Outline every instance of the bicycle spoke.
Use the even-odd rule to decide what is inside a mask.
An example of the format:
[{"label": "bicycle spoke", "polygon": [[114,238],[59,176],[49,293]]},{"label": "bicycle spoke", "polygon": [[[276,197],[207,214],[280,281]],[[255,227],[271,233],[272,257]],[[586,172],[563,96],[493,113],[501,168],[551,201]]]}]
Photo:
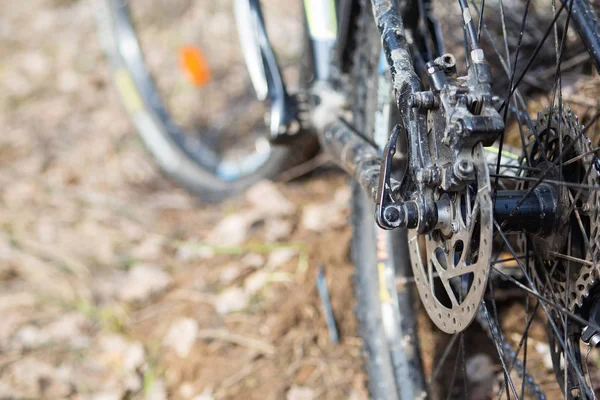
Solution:
[{"label": "bicycle spoke", "polygon": [[[528,333],[530,325],[529,320],[529,295],[525,293],[525,319],[527,322],[526,327],[523,334],[524,338],[523,359],[523,370],[527,372],[527,355]],[[530,271],[529,262],[529,242],[526,238],[526,269]],[[531,314],[531,322],[536,314],[539,305],[539,301],[537,301],[533,311]],[[521,398],[524,398],[525,384],[525,380],[523,377],[522,383],[521,394]],[[521,340],[517,349],[515,357],[515,361],[518,354],[520,350],[523,340]]]},{"label": "bicycle spoke", "polygon": [[[560,311],[571,317],[584,325],[592,326],[594,328],[598,329],[597,324],[587,321],[571,312],[565,308],[547,299],[538,293],[534,288],[533,282],[531,278],[520,261],[518,262],[528,283],[531,287],[531,289],[526,287],[512,278],[511,281],[530,293],[543,300],[542,308],[547,316],[550,324],[560,343],[569,358],[569,360],[574,366],[575,371],[578,375],[579,380],[583,376],[579,368],[573,359],[572,354],[567,351],[567,346],[560,336],[560,334],[552,318],[545,305],[546,304],[552,305]],[[494,224],[501,236],[510,252],[514,255],[514,250],[505,235],[497,221],[494,219]],[[500,271],[495,267],[491,267],[498,271]],[[502,274],[506,276],[503,272]]]},{"label": "bicycle spoke", "polygon": [[[509,95],[507,98],[510,98],[523,79],[524,77],[531,67],[538,54],[545,42],[545,41],[552,30],[554,25],[557,21],[560,15],[565,7],[565,3],[563,3],[555,15],[555,16],[550,25],[547,29],[542,39],[538,43],[524,70],[520,75],[515,84],[511,87]],[[507,103],[503,103],[500,108],[500,112],[506,107]]]},{"label": "bicycle spoke", "polygon": [[[539,181],[539,178],[525,177],[502,174],[490,174],[490,177],[495,177],[501,179],[517,180],[518,181],[540,182],[540,184],[543,182],[555,185],[562,186],[575,189],[582,189],[597,190],[599,187],[592,185],[553,180],[548,179]],[[524,195],[522,200],[532,193],[528,192],[528,194]],[[518,210],[519,203],[514,207]]]},{"label": "bicycle spoke", "polygon": [[481,32],[482,27],[483,17],[485,6],[485,0],[481,0],[481,7],[479,13],[478,25],[477,34],[477,40],[478,44],[480,42]]},{"label": "bicycle spoke", "polygon": [[562,166],[564,167],[569,165],[597,152],[600,151],[600,147],[597,147],[584,153],[580,155],[563,162]]},{"label": "bicycle spoke", "polygon": [[[488,324],[489,328],[492,333],[493,341],[501,363],[505,377],[505,383],[508,383],[510,390],[516,399],[518,399],[518,396],[508,368],[507,368],[503,350],[499,343],[501,342],[501,338],[497,335],[501,335],[501,333],[498,326],[494,325],[485,304],[485,300],[482,300],[480,307],[482,308],[483,312]],[[507,388],[507,400],[510,396]]]},{"label": "bicycle spoke", "polygon": [[581,259],[579,258],[552,251],[548,252],[554,256],[569,261],[575,262],[584,265],[594,265],[594,263],[590,261]]},{"label": "bicycle spoke", "polygon": [[600,111],[594,115],[590,121],[584,128],[582,133],[585,134],[586,134],[589,129],[600,119]]},{"label": "bicycle spoke", "polygon": [[[452,393],[454,386],[458,369],[458,363],[460,359],[461,343],[461,341],[459,341],[459,345],[456,353],[456,357],[453,370],[451,379],[447,391],[447,395],[446,400],[450,400],[452,395]],[[462,336],[464,332],[461,332],[456,335]]]},{"label": "bicycle spoke", "polygon": [[[540,304],[539,300],[537,301],[533,311],[529,315],[529,294],[525,292],[526,312],[526,322],[525,329],[521,337],[513,358],[511,359],[509,371],[512,372],[513,369],[517,362],[518,356],[523,345],[525,346],[524,351],[523,369],[524,373],[527,371],[526,364],[527,357],[526,353],[527,349],[527,342],[528,334],[531,324],[532,324]],[[524,258],[526,261],[525,269],[530,270],[529,261],[529,239],[526,237],[526,255]],[[502,395],[503,387],[501,387],[498,392],[497,398],[499,399]],[[558,263],[555,263],[550,273],[551,276],[554,272],[554,269],[557,267]],[[545,290],[550,281],[546,280],[542,289]],[[524,390],[525,379],[522,383],[523,384],[522,391]],[[520,397],[523,398],[523,393]]]},{"label": "bicycle spoke", "polygon": [[534,290],[529,288],[511,276],[507,274],[500,269],[495,266],[490,267],[505,279],[511,282],[518,288],[522,290],[535,297],[543,303],[547,304],[559,311],[566,314],[572,319],[584,325],[587,325],[595,329],[600,330],[600,326],[592,321],[587,321],[579,316],[573,313],[561,305],[548,299]]},{"label": "bicycle spoke", "polygon": [[462,362],[462,367],[463,381],[464,389],[463,387],[464,392],[463,394],[465,399],[469,399],[468,392],[467,380],[466,363],[466,352],[464,342],[464,332],[460,332],[460,350]]},{"label": "bicycle spoke", "polygon": [[458,338],[460,334],[453,334],[452,338],[448,344],[447,344],[442,356],[438,362],[438,364],[432,375],[429,380],[429,385],[430,385],[435,382],[435,381],[452,349]]}]

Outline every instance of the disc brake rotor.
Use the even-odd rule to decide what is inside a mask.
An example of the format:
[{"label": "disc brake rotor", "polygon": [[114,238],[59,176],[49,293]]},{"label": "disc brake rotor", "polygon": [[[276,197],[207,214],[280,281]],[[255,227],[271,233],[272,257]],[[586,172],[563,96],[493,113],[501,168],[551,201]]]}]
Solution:
[{"label": "disc brake rotor", "polygon": [[492,246],[493,220],[489,172],[481,142],[466,156],[471,158],[475,176],[473,182],[460,191],[454,193],[439,191],[436,198],[442,206],[437,212],[445,214],[450,224],[427,235],[419,235],[416,230],[409,231],[409,247],[413,272],[420,297],[429,316],[439,329],[448,333],[455,333],[467,328],[474,318],[485,291],[488,277]]}]

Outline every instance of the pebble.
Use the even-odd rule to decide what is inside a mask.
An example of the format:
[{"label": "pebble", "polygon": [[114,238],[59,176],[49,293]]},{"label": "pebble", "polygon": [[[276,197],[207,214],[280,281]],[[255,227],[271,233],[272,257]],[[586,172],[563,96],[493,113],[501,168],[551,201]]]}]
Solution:
[{"label": "pebble", "polygon": [[189,355],[197,336],[199,328],[197,321],[191,318],[181,318],[172,323],[168,331],[163,340],[163,344],[167,347],[172,348],[179,357],[183,358]]},{"label": "pebble", "polygon": [[293,230],[293,226],[292,222],[286,220],[276,219],[270,219],[265,222],[264,238],[266,242],[275,242],[289,238]]},{"label": "pebble", "polygon": [[466,374],[469,381],[478,383],[490,380],[492,379],[496,371],[492,360],[490,356],[484,353],[480,353],[473,356],[469,358],[466,362]]},{"label": "pebble", "polygon": [[248,237],[252,221],[253,222],[249,215],[239,213],[229,215],[223,218],[211,232],[206,236],[206,242],[212,244],[219,246],[235,246],[244,242]]},{"label": "pebble", "polygon": [[252,296],[257,293],[266,286],[269,280],[269,273],[265,271],[257,271],[249,276],[244,282],[244,288],[248,296]]},{"label": "pebble", "polygon": [[119,291],[119,299],[126,301],[143,301],[154,295],[159,294],[167,288],[171,282],[171,277],[165,272],[159,268],[151,264],[138,264],[131,269],[128,273],[125,280],[122,284]]},{"label": "pebble", "polygon": [[305,387],[297,386],[292,386],[287,393],[286,400],[311,400],[315,399],[315,393],[313,389]]},{"label": "pebble", "polygon": [[233,287],[225,290],[219,294],[215,300],[215,307],[216,311],[220,314],[227,314],[233,312],[240,311],[246,308],[248,304],[249,300],[249,296],[245,290],[241,288],[237,287]]},{"label": "pebble", "polygon": [[281,216],[288,216],[293,215],[296,211],[296,206],[284,196],[273,182],[267,180],[263,180],[250,188],[246,193],[246,198],[251,205],[253,207],[268,217]]},{"label": "pebble", "polygon": [[147,391],[145,398],[147,400],[167,400],[168,397],[165,383],[161,380],[155,380],[150,386]]},{"label": "pebble", "polygon": [[296,256],[298,252],[296,249],[288,248],[283,248],[272,251],[269,255],[267,262],[267,267],[271,269],[275,269],[282,266],[291,260]]},{"label": "pebble", "polygon": [[223,284],[225,285],[229,284],[235,280],[240,274],[240,268],[234,265],[229,265],[227,266],[221,267],[219,270],[219,281]]},{"label": "pebble", "polygon": [[205,389],[201,394],[194,396],[192,400],[214,400],[214,398],[212,394],[212,391],[208,389]]},{"label": "pebble", "polygon": [[348,224],[347,216],[349,203],[351,195],[351,190],[347,187],[336,190],[332,200],[325,203],[312,203],[305,206],[303,211],[301,223],[306,229],[318,232],[322,232],[331,229],[338,229]]},{"label": "pebble", "polygon": [[257,268],[263,267],[265,263],[265,259],[262,255],[254,253],[248,253],[242,257],[240,261],[241,264],[248,267]]}]

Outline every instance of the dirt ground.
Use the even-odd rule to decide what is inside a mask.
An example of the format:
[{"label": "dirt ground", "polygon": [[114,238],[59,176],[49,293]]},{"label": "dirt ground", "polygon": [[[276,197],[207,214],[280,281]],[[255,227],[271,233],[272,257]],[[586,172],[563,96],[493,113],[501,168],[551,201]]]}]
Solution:
[{"label": "dirt ground", "polygon": [[[68,0],[11,1],[0,15],[0,275],[0,399],[30,398],[111,400],[140,398],[153,399],[366,399],[368,395],[353,310],[352,267],[349,257],[348,190],[345,176],[333,169],[283,185],[263,181],[244,195],[218,205],[206,205],[162,177],[135,134],[110,83],[110,73],[96,36],[92,2]],[[331,344],[315,282],[317,266],[323,265],[340,337],[340,345]],[[431,349],[448,341],[429,332],[420,340]],[[549,378],[549,366],[541,362],[536,377]],[[533,357],[541,360],[549,350],[534,346]],[[555,381],[547,387],[557,393]],[[425,367],[431,368],[431,353]]]},{"label": "dirt ground", "polygon": [[[367,398],[352,304],[352,267],[349,261],[349,230],[347,226],[347,189],[343,175],[332,171],[314,179],[278,186],[264,182],[247,195],[216,206],[206,206],[163,178],[137,138],[110,83],[108,68],[96,37],[93,5],[86,1],[39,0],[10,3],[0,15],[0,280],[0,398],[157,399],[245,398],[250,399]],[[342,343],[331,344],[314,281],[318,264],[324,265]]]}]

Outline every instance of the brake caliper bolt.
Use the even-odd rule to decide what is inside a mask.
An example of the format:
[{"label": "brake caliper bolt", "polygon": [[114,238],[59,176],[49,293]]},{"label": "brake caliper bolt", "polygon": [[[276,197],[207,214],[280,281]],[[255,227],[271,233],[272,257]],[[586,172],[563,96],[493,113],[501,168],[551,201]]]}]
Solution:
[{"label": "brake caliper bolt", "polygon": [[453,233],[457,233],[459,229],[459,225],[457,221],[453,221],[451,225],[451,228]]},{"label": "brake caliper bolt", "polygon": [[422,92],[417,92],[411,96],[411,103],[412,107],[417,108],[428,109],[439,108],[439,99],[433,92],[429,91],[424,91]]},{"label": "brake caliper bolt", "polygon": [[420,168],[416,173],[416,178],[417,182],[427,185],[438,184],[441,180],[440,171],[435,168]]},{"label": "brake caliper bolt", "polygon": [[400,218],[400,214],[399,210],[394,207],[386,207],[385,211],[384,212],[384,218],[385,218],[387,222],[392,223],[397,222]]},{"label": "brake caliper bolt", "polygon": [[454,171],[457,178],[464,180],[470,179],[474,171],[474,167],[472,161],[467,159],[464,159],[457,162],[454,167]]}]

